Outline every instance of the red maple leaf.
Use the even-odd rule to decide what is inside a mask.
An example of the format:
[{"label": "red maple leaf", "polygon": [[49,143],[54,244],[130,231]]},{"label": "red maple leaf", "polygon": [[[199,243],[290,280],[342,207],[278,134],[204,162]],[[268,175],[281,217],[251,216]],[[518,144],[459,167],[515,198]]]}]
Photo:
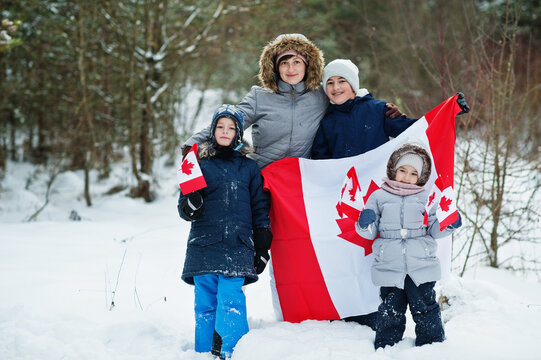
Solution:
[{"label": "red maple leaf", "polygon": [[186,160],[182,163],[181,168],[182,173],[187,174],[185,175],[189,175],[192,173],[192,169],[194,166],[194,164]]},{"label": "red maple leaf", "polygon": [[355,231],[355,224],[356,220],[349,217],[344,218],[336,220],[341,232],[338,236],[343,239],[348,241],[356,245],[364,248],[365,256],[368,256],[372,251],[372,245],[374,240],[369,240],[362,237]]},{"label": "red maple leaf", "polygon": [[[368,256],[372,251],[372,245],[374,240],[369,240],[361,237],[355,230],[355,224],[358,219],[360,211],[345,204],[340,205],[340,203],[336,206],[340,217],[345,215],[346,217],[336,220],[341,232],[338,236],[339,237],[356,245],[364,248],[365,256]],[[380,187],[372,180],[367,193],[365,197],[363,198],[365,203],[370,195]]]},{"label": "red maple leaf", "polygon": [[428,207],[431,205],[435,198],[435,192],[433,192],[432,195],[429,196]]},{"label": "red maple leaf", "polygon": [[439,204],[440,208],[445,212],[449,211],[449,206],[451,205],[452,201],[452,199],[449,199],[444,196],[442,196],[442,197]]}]

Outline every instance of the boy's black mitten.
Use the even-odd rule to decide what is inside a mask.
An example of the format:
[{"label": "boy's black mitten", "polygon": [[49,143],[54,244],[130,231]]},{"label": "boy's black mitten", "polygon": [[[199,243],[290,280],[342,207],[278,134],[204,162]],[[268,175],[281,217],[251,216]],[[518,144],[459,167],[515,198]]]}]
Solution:
[{"label": "boy's black mitten", "polygon": [[264,270],[270,258],[270,256],[268,250],[260,249],[256,249],[256,252],[254,262],[254,266],[257,274],[261,274]]},{"label": "boy's black mitten", "polygon": [[196,191],[188,194],[181,204],[181,213],[184,219],[190,221],[196,220],[201,217],[203,213],[202,211],[203,199],[200,193]]},{"label": "boy's black mitten", "polygon": [[457,114],[457,116],[463,114],[467,113],[470,111],[470,107],[466,102],[464,94],[460,92],[456,93],[458,94],[457,102],[460,107],[462,111]]},{"label": "boy's black mitten", "polygon": [[270,230],[271,229],[264,228],[260,229],[255,229],[253,234],[255,250],[254,266],[257,274],[261,274],[264,270],[270,258],[269,251],[272,241],[273,236]]}]

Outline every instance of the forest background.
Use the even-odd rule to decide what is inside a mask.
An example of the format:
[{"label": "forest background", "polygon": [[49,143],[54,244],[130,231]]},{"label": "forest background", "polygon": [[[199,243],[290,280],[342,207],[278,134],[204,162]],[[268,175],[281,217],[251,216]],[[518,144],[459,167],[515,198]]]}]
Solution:
[{"label": "forest background", "polygon": [[[464,215],[471,230],[454,254],[464,271],[472,257],[481,259],[491,266],[540,271],[536,252],[504,253],[503,247],[518,241],[538,246],[540,229],[541,147],[541,5],[540,1],[476,1],[472,0],[380,1],[308,0],[304,1],[190,0],[70,1],[0,0],[0,179],[11,162],[29,162],[42,167],[49,173],[49,186],[62,171],[81,170],[85,172],[85,203],[92,206],[90,172],[97,171],[100,178],[107,178],[116,161],[129,161],[134,184],[120,184],[109,192],[128,191],[129,195],[152,203],[158,182],[152,171],[157,158],[167,157],[171,166],[177,165],[179,144],[193,132],[208,90],[221,89],[222,102],[237,103],[257,80],[259,54],[266,43],[282,33],[303,33],[324,51],[326,62],[339,58],[350,58],[360,69],[361,84],[376,97],[396,104],[411,117],[419,117],[458,91],[463,92],[473,111],[457,118],[457,163],[456,174],[459,204],[474,205]],[[198,110],[188,115],[183,105],[190,94],[200,96]]]}]

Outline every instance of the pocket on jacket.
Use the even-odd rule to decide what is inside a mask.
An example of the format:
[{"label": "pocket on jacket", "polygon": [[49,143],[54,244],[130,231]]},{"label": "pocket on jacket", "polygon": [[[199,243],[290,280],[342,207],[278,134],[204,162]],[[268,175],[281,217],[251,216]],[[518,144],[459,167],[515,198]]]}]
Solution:
[{"label": "pocket on jacket", "polygon": [[435,241],[431,239],[425,238],[421,238],[417,239],[413,239],[408,242],[408,251],[410,256],[418,259],[429,258],[435,257],[437,245]]},{"label": "pocket on jacket", "polygon": [[437,244],[433,239],[425,239],[425,256],[430,257],[434,257],[436,256]]},{"label": "pocket on jacket", "polygon": [[211,234],[201,234],[203,235],[193,237],[188,240],[188,245],[202,247],[208,246],[222,241],[222,237],[221,235]]},{"label": "pocket on jacket", "polygon": [[387,239],[379,242],[378,246],[375,249],[374,245],[377,243],[375,241],[373,245],[373,250],[375,258],[380,262],[384,263],[394,262],[398,262],[402,261],[403,255],[400,240],[396,241],[397,240],[387,240]]},{"label": "pocket on jacket", "polygon": [[249,234],[239,234],[238,236],[241,240],[249,249],[254,250],[255,250],[254,243],[251,235]]}]

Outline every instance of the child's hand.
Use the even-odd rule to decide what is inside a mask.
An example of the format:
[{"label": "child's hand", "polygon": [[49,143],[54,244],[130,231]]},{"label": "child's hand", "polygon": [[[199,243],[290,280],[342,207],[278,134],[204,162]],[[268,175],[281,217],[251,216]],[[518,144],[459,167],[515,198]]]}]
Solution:
[{"label": "child's hand", "polygon": [[185,217],[192,221],[198,219],[203,215],[202,211],[203,199],[199,192],[195,191],[187,195],[187,196],[183,201],[181,205],[181,210]]},{"label": "child's hand", "polygon": [[464,94],[459,92],[458,95],[457,102],[460,107],[462,111],[457,114],[457,116],[463,114],[467,113],[470,111],[470,107],[467,103],[465,99]]},{"label": "child's hand", "polygon": [[376,216],[375,212],[371,209],[365,209],[361,211],[358,222],[360,228],[365,229],[371,224],[375,222],[376,220]]},{"label": "child's hand", "polygon": [[395,104],[391,103],[386,103],[386,108],[390,110],[387,110],[384,116],[394,119],[398,117],[406,117],[406,114],[399,110],[397,106]]},{"label": "child's hand", "polygon": [[184,160],[186,156],[189,152],[191,149],[191,147],[190,146],[186,146],[182,148],[182,160]]},{"label": "child's hand", "polygon": [[462,222],[460,213],[458,213],[458,219],[453,223],[449,225],[448,224],[448,228],[453,230],[457,229],[462,226]]}]

